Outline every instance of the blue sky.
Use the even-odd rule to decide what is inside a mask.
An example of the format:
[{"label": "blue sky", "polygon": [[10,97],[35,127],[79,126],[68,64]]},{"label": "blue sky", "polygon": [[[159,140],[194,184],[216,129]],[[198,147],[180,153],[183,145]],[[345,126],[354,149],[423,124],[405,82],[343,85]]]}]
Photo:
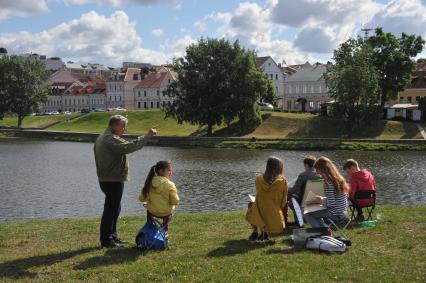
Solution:
[{"label": "blue sky", "polygon": [[426,36],[426,0],[394,0],[390,1],[380,0],[257,0],[247,1],[225,0],[68,0],[0,0],[0,46],[4,46],[12,53],[36,52],[50,56],[60,56],[67,60],[97,62],[117,66],[123,61],[141,61],[159,64],[169,62],[175,56],[182,56],[186,46],[201,37],[224,37],[232,41],[237,39],[248,48],[256,49],[259,55],[270,55],[279,62],[284,60],[288,63],[302,63],[307,60],[312,61],[328,61],[332,56],[332,50],[349,37],[356,35],[363,24],[373,27],[379,25],[390,31],[397,33],[404,32]]}]

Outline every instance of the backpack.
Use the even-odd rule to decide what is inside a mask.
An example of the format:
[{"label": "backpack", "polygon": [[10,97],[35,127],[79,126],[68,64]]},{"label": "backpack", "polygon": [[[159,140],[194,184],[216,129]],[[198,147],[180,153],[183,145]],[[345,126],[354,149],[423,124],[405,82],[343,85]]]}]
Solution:
[{"label": "backpack", "polygon": [[327,252],[344,253],[346,250],[346,245],[342,242],[332,237],[326,236],[320,236],[318,237],[310,237],[307,239],[306,246],[307,249],[323,251]]},{"label": "backpack", "polygon": [[167,233],[163,230],[162,226],[157,224],[150,220],[148,220],[145,224],[139,231],[135,239],[138,249],[142,251],[153,250],[165,250],[168,245],[168,237]]}]

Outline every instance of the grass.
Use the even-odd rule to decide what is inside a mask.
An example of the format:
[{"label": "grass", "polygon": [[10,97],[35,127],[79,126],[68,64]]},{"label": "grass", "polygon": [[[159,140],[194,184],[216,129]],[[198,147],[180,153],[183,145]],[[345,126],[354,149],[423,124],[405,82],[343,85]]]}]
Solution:
[{"label": "grass", "polygon": [[[50,130],[96,132],[104,131],[111,115],[118,113],[127,116],[129,120],[128,133],[133,134],[145,134],[150,127],[156,126],[160,134],[166,136],[202,136],[206,134],[206,128],[187,123],[179,124],[172,118],[164,119],[164,113],[158,110],[135,110],[137,111],[94,113],[73,116],[69,121],[65,115],[53,116],[31,116],[24,119],[24,127],[31,128],[46,128]],[[309,137],[328,138],[337,138],[346,137],[342,131],[338,120],[326,117],[322,117],[315,115],[299,113],[263,112],[263,123],[244,137],[272,138],[305,138]],[[374,124],[367,125],[360,131],[354,133],[353,138],[394,139],[423,139],[414,122],[382,120]],[[238,136],[238,126],[236,122],[227,127],[223,125],[214,128],[214,136]],[[16,126],[16,118],[5,118],[2,122],[0,119],[0,126]]]},{"label": "grass", "polygon": [[[0,223],[0,282],[23,281],[41,281],[58,282],[62,281],[149,282],[426,282],[426,236],[424,232],[426,228],[426,206],[379,206],[375,210],[382,215],[378,226],[374,228],[355,228],[348,230],[348,236],[354,245],[343,255],[333,255],[303,250],[294,249],[288,235],[274,236],[275,245],[267,245],[248,242],[249,228],[245,221],[243,212],[177,214],[172,224],[170,233],[172,245],[169,250],[161,252],[150,252],[146,255],[140,254],[132,244],[126,248],[107,250],[98,248],[98,231],[99,219],[75,219]],[[119,220],[119,229],[122,237],[131,241],[145,220],[141,217],[125,217]]]},{"label": "grass", "polygon": [[[69,119],[73,119],[80,116],[80,113],[69,115],[60,115],[38,116],[29,116],[25,117],[22,123],[22,128],[37,128],[44,129],[56,123],[61,122],[65,123]],[[0,121],[0,127],[17,127],[17,117],[7,117]]]}]

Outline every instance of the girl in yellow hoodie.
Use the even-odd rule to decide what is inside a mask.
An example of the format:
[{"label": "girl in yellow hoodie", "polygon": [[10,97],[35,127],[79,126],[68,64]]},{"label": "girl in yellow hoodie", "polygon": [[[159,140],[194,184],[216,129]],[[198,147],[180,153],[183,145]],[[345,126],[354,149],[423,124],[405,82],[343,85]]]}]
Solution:
[{"label": "girl in yellow hoodie", "polygon": [[[253,232],[249,238],[249,240],[255,240],[259,239],[264,240],[269,240],[268,232],[273,233],[281,233],[285,227],[282,209],[287,203],[287,198],[288,188],[287,181],[284,176],[284,162],[278,158],[273,156],[268,158],[265,173],[256,177],[256,195],[255,202],[251,203],[246,215],[246,219],[252,226]],[[259,228],[261,234],[257,233]]]},{"label": "girl in yellow hoodie", "polygon": [[177,194],[177,190],[175,184],[170,179],[172,175],[172,165],[171,161],[159,161],[156,165],[152,166],[147,177],[139,198],[141,202],[147,203],[147,216],[148,220],[152,220],[153,217],[162,218],[163,220],[163,227],[167,233],[172,213],[175,208],[179,203],[179,198]]}]

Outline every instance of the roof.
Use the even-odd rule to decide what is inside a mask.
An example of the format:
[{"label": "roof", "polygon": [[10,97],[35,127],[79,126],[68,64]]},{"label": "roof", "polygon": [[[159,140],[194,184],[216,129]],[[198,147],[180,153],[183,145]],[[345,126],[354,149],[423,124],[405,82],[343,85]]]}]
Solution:
[{"label": "roof", "polygon": [[414,109],[418,108],[418,105],[409,103],[407,104],[395,104],[390,107],[391,108],[396,109],[394,108],[407,109]]},{"label": "roof", "polygon": [[260,66],[264,64],[270,57],[271,59],[271,56],[265,56],[263,57],[258,57],[256,58],[259,65]]},{"label": "roof", "polygon": [[124,81],[133,81],[134,79],[134,75],[140,74],[141,73],[141,69],[137,68],[127,68],[126,73],[125,71]]},{"label": "roof", "polygon": [[286,80],[286,82],[307,82],[318,81],[323,79],[323,75],[326,71],[327,69],[327,65],[319,63],[316,63],[312,65],[308,62],[305,63],[305,64]]},{"label": "roof", "polygon": [[167,74],[166,72],[163,72],[159,73],[151,73],[144,78],[135,88],[158,88],[160,87],[162,82],[165,78]]}]

